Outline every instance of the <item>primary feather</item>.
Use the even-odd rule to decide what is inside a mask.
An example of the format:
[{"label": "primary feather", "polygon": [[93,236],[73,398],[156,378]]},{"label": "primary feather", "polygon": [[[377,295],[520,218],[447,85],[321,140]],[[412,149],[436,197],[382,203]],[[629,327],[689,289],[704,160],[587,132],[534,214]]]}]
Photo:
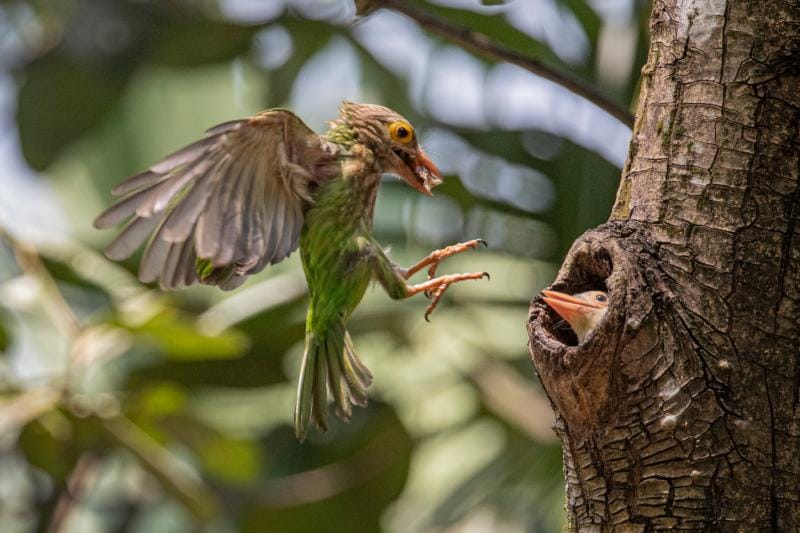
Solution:
[{"label": "primary feather", "polygon": [[[303,204],[308,201],[308,188],[317,178],[314,167],[321,159],[331,157],[331,147],[290,112],[283,110],[268,110],[249,119],[228,122],[207,130],[205,137],[170,155],[143,173],[133,176],[116,187],[112,192],[123,197],[95,220],[95,227],[107,228],[129,218],[128,225],[107,250],[108,256],[117,261],[131,256],[152,232],[138,275],[144,281],[158,281],[163,288],[172,288],[198,281],[233,288],[267,265],[279,262],[296,249],[302,224]],[[194,268],[197,257],[213,266],[204,273]]]}]

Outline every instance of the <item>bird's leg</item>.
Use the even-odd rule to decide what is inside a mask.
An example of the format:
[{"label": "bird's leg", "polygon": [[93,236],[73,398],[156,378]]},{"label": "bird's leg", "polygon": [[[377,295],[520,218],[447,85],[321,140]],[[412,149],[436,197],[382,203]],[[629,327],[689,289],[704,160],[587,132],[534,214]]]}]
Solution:
[{"label": "bird's leg", "polygon": [[402,271],[403,277],[407,280],[412,276],[427,266],[428,267],[428,279],[430,280],[434,278],[439,263],[446,258],[471,249],[475,249],[481,244],[487,247],[487,243],[482,239],[475,239],[468,241],[452,245],[446,247],[432,252],[426,257],[411,267]]},{"label": "bird's leg", "polygon": [[[428,281],[435,278],[437,269],[440,262],[446,258],[471,249],[475,249],[481,244],[488,246],[485,240],[481,239],[472,240],[452,245],[446,247],[432,252],[426,257],[408,269],[400,271],[402,276],[407,280],[413,275],[428,266]],[[429,290],[424,291],[427,298],[432,299],[434,294]]]},{"label": "bird's leg", "polygon": [[444,275],[430,279],[422,283],[407,286],[406,291],[406,296],[411,296],[423,292],[431,298],[431,303],[427,306],[424,317],[426,321],[429,321],[429,316],[437,306],[443,294],[451,284],[462,281],[471,280],[478,280],[484,277],[490,279],[488,272],[475,272],[473,273],[468,273]]},{"label": "bird's leg", "polygon": [[372,263],[374,279],[379,282],[390,297],[397,300],[410,297],[421,292],[430,292],[432,301],[426,309],[425,316],[426,320],[437,305],[442,295],[451,284],[467,280],[477,280],[484,277],[489,278],[489,274],[485,272],[455,274],[439,276],[418,284],[410,284],[406,281],[412,274],[431,264],[456,253],[475,247],[484,241],[476,240],[439,250],[440,256],[432,260],[429,260],[436,252],[410,269],[407,270],[394,264],[376,242],[372,241],[366,243],[369,258]]}]

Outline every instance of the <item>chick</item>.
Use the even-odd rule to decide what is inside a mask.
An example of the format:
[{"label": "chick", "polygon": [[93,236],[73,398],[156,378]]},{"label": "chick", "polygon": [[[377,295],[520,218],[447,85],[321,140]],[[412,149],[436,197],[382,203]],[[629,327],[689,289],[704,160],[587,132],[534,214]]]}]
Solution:
[{"label": "chick", "polygon": [[564,319],[571,327],[575,333],[580,344],[602,320],[608,309],[608,294],[603,291],[587,291],[571,295],[561,292],[544,290],[542,292],[544,301]]}]

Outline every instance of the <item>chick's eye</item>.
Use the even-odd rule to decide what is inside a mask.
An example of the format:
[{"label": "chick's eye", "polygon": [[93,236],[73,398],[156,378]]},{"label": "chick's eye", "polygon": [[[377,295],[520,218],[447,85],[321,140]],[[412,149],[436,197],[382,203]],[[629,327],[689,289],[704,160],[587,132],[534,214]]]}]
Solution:
[{"label": "chick's eye", "polygon": [[405,144],[410,143],[414,136],[413,128],[407,123],[403,121],[393,122],[389,127],[389,130],[392,140]]},{"label": "chick's eye", "polygon": [[601,294],[602,295],[598,295],[595,297],[596,301],[603,303],[607,301],[607,297],[606,296]]}]

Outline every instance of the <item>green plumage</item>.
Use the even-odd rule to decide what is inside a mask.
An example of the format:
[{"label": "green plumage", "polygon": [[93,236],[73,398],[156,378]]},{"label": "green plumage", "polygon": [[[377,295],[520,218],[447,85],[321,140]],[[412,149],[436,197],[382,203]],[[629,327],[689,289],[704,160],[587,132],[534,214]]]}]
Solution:
[{"label": "green plumage", "polygon": [[[341,174],[319,188],[313,196],[313,203],[306,213],[300,239],[301,257],[309,289],[309,307],[306,322],[306,345],[298,388],[298,400],[295,413],[295,424],[298,438],[304,439],[310,421],[315,422],[324,431],[327,427],[327,388],[331,390],[338,417],[348,419],[350,415],[350,404],[366,405],[366,389],[371,382],[372,376],[353,351],[346,329],[347,320],[361,300],[374,274],[373,249],[378,246],[371,236],[374,204],[380,177],[357,150],[353,152],[344,145],[339,160]],[[327,138],[353,139],[340,126]]]}]

